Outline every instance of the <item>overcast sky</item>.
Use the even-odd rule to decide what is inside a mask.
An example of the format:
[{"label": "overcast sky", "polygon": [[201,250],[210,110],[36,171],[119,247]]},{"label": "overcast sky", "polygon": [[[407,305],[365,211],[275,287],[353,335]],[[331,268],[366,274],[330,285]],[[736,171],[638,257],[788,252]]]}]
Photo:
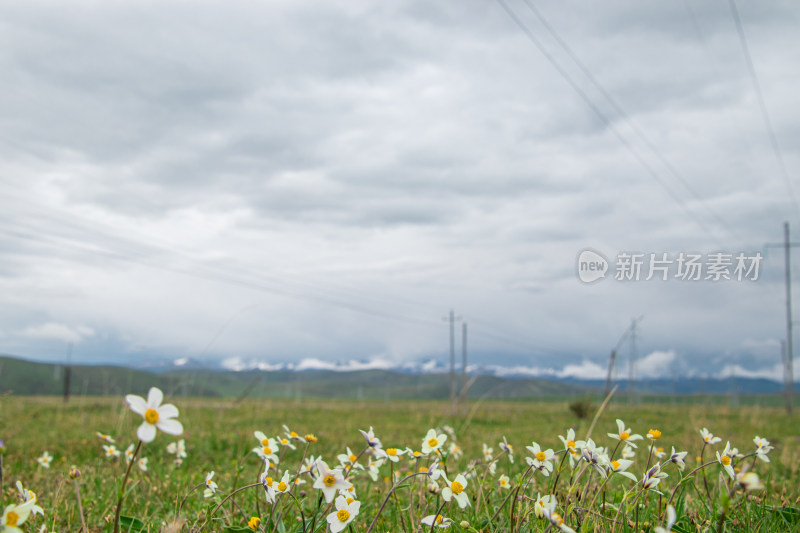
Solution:
[{"label": "overcast sky", "polygon": [[[33,360],[62,361],[71,344],[73,361],[118,363],[189,357],[235,365],[350,361],[379,367],[449,357],[448,310],[458,315],[456,351],[461,352],[461,322],[468,323],[470,359],[475,364],[525,368],[532,373],[602,377],[609,354],[635,317],[642,316],[635,342],[639,375],[757,375],[779,378],[785,323],[783,252],[765,244],[782,242],[785,220],[800,238],[800,108],[798,104],[800,2],[682,2],[497,0],[433,1],[291,1],[261,2],[11,1],[0,4],[0,350]],[[763,255],[757,279],[688,281],[676,276],[679,253],[700,253],[706,268],[712,253]],[[643,280],[614,280],[622,252],[669,254],[668,280]],[[606,277],[587,285],[577,275],[577,254],[589,247],[611,261]],[[619,351],[624,374],[632,345],[627,341]]]}]

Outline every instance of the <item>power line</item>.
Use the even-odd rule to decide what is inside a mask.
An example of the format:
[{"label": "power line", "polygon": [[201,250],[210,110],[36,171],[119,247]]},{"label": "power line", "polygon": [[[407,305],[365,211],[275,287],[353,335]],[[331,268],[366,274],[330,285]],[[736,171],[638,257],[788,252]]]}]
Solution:
[{"label": "power line", "polygon": [[556,60],[533,33],[507,4],[504,0],[496,0],[527,37],[539,50],[549,62],[595,114],[605,126],[640,164],[647,172],[652,179],[656,181],[675,202],[710,236],[716,240],[714,234],[708,227],[667,184],[652,167],[615,128],[610,120],[589,97],[586,93]]},{"label": "power line", "polygon": [[791,182],[772,124],[765,102],[759,81],[749,49],[741,20],[734,0],[729,0],[729,4],[731,12],[737,31],[750,78],[751,78],[758,102],[761,115],[764,122],[771,145],[790,198],[799,217],[800,217],[800,206],[794,192]]},{"label": "power line", "polygon": [[705,210],[723,227],[733,236],[738,239],[742,238],[722,218],[707,205],[705,201],[682,174],[663,154],[658,148],[644,133],[621,106],[595,77],[589,69],[579,58],[567,43],[536,7],[531,0],[523,0],[531,11],[548,31],[591,83],[602,95],[612,107],[624,120],[636,135],[680,183],[695,199],[705,206]]}]

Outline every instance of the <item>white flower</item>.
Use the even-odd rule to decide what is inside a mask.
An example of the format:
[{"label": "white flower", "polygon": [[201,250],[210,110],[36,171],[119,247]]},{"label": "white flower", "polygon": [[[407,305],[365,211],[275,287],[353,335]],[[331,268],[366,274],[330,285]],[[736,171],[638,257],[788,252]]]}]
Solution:
[{"label": "white flower", "polygon": [[505,436],[503,436],[503,441],[499,443],[500,449],[506,452],[511,463],[515,462],[514,461],[513,452],[513,446],[508,443]]},{"label": "white flower", "polygon": [[120,451],[116,449],[117,448],[113,445],[103,445],[103,448],[105,452],[105,456],[108,458],[116,458],[120,456],[121,455]]},{"label": "white flower", "polygon": [[747,491],[763,490],[764,486],[755,472],[749,472],[745,473],[741,473],[737,475],[737,482]]},{"label": "white flower", "polygon": [[376,454],[379,458],[385,458],[395,463],[399,462],[399,457],[405,454],[409,450],[402,450],[395,448],[387,448],[383,449],[379,449]]},{"label": "white flower", "polygon": [[254,436],[259,442],[261,446],[251,450],[263,459],[267,459],[274,464],[278,464],[279,460],[278,456],[275,454],[278,448],[278,444],[276,440],[268,437],[262,431],[255,431]]},{"label": "white flower", "polygon": [[284,473],[280,482],[277,483],[274,487],[276,494],[281,494],[289,491],[291,487],[290,482],[290,475],[287,469]]},{"label": "white flower", "polygon": [[350,448],[346,446],[346,453],[337,455],[337,459],[343,467],[350,465],[355,465],[358,458],[356,454],[354,454]]},{"label": "white flower", "polygon": [[491,461],[491,460],[493,456],[493,448],[488,447],[485,442],[484,444],[483,442],[483,453],[485,461],[487,462]]},{"label": "white flower", "polygon": [[28,501],[19,505],[12,504],[7,506],[4,511],[0,523],[3,533],[23,533],[22,529],[19,528],[27,519],[31,513],[35,504],[33,501]]},{"label": "white flower", "polygon": [[643,489],[652,490],[661,494],[656,488],[662,479],[663,479],[669,476],[661,470],[661,464],[659,463],[650,468],[644,475],[641,481]]},{"label": "white flower", "polygon": [[145,472],[148,471],[148,459],[147,457],[143,457],[139,459],[138,458],[137,465],[140,469],[140,470]]},{"label": "white flower", "polygon": [[654,528],[654,533],[671,533],[673,527],[676,521],[676,513],[674,508],[672,505],[668,505],[667,510],[667,519],[666,528],[658,526]]},{"label": "white flower", "polygon": [[335,505],[336,511],[329,514],[326,519],[329,525],[331,533],[338,533],[347,527],[350,522],[358,515],[360,507],[360,502],[353,500],[350,504],[344,496],[338,496],[335,501]]},{"label": "white flower", "polygon": [[292,431],[284,424],[283,426],[284,432],[287,437],[291,439],[297,440],[303,443],[307,442],[305,438],[298,435],[296,432]]},{"label": "white flower", "polygon": [[501,489],[510,489],[511,487],[510,482],[510,478],[506,475],[501,475],[498,480],[498,484]]},{"label": "white flower", "polygon": [[125,454],[126,462],[129,463],[132,461],[135,447],[135,445],[131,443],[125,451]]},{"label": "white flower", "polygon": [[100,432],[96,432],[96,434],[99,438],[105,442],[110,444],[114,444],[116,442],[115,441],[110,435],[104,434]]},{"label": "white flower", "polygon": [[544,510],[546,509],[552,513],[555,509],[557,503],[554,495],[548,495],[542,496],[539,494],[537,494],[537,498],[534,507],[534,512],[538,518],[543,518],[545,515]]},{"label": "white flower", "polygon": [[31,502],[32,506],[30,511],[34,514],[44,515],[42,508],[36,505],[37,499],[36,493],[28,489],[29,490],[24,489],[22,484],[19,480],[16,482],[16,486],[25,504]]},{"label": "white flower", "polygon": [[757,447],[755,452],[757,458],[765,462],[770,462],[768,454],[773,448],[768,440],[760,437],[756,436],[753,441]]},{"label": "white flower", "polygon": [[638,434],[631,434],[631,428],[626,428],[623,421],[617,418],[618,434],[608,433],[608,436],[613,439],[625,442],[634,448],[637,447],[632,441],[641,440],[642,436]]},{"label": "white flower", "polygon": [[213,470],[206,475],[205,482],[206,487],[204,491],[204,498],[209,498],[215,494],[217,490],[218,486],[216,482],[212,481],[215,473]]},{"label": "white flower", "polygon": [[686,466],[685,462],[685,458],[688,452],[676,452],[673,445],[671,452],[670,457],[668,461],[676,464],[680,471],[684,470]]},{"label": "white flower", "polygon": [[553,470],[553,466],[552,461],[554,457],[554,450],[549,449],[542,451],[538,443],[533,442],[531,446],[526,447],[533,457],[526,457],[526,462],[531,466],[540,470],[547,477]]},{"label": "white flower", "polygon": [[185,444],[185,439],[180,439],[179,441],[168,444],[166,448],[167,453],[174,454],[178,460],[188,457],[187,456]]},{"label": "white flower", "polygon": [[574,530],[565,525],[563,518],[556,512],[551,508],[544,507],[542,510],[543,514],[551,523],[560,529],[564,533],[575,533]]},{"label": "white flower", "polygon": [[469,499],[467,495],[464,491],[468,483],[464,475],[458,474],[453,482],[449,481],[445,474],[443,477],[447,486],[442,491],[442,498],[446,501],[456,500],[460,508],[464,509],[469,503]]},{"label": "white flower", "polygon": [[708,429],[704,427],[700,430],[701,436],[705,444],[715,444],[721,442],[721,438],[717,437],[710,433]]},{"label": "white flower", "polygon": [[322,490],[327,503],[330,503],[339,489],[346,489],[353,485],[343,478],[341,470],[337,469],[330,469],[324,461],[318,459],[316,466],[319,474],[314,483],[313,488]]},{"label": "white flower", "polygon": [[436,527],[444,529],[449,527],[452,523],[452,519],[443,517],[442,515],[431,515],[424,517],[421,521],[421,523],[429,527],[435,524]]},{"label": "white flower", "polygon": [[359,429],[359,431],[365,439],[370,447],[379,449],[382,448],[381,440],[374,436],[374,433],[371,425],[368,432]]},{"label": "white flower", "polygon": [[436,430],[430,428],[422,442],[421,449],[422,453],[427,455],[441,448],[441,447],[448,438],[446,434],[442,433],[437,435]]},{"label": "white flower", "polygon": [[142,416],[144,420],[137,430],[137,437],[144,443],[150,443],[156,436],[156,428],[171,435],[179,435],[183,433],[183,428],[181,424],[176,418],[179,413],[177,407],[171,404],[162,405],[163,397],[162,391],[154,386],[149,390],[147,400],[137,395],[127,395],[125,398],[132,411]]},{"label": "white flower", "polygon": [[624,459],[620,459],[611,461],[608,465],[609,469],[613,472],[628,478],[637,483],[637,479],[635,475],[631,473],[626,471],[633,463],[633,461]]},{"label": "white flower", "polygon": [[36,460],[39,464],[41,466],[45,468],[49,468],[53,458],[48,452],[49,451],[44,451],[41,456],[36,459]]},{"label": "white flower", "polygon": [[732,464],[732,460],[733,454],[731,453],[730,442],[728,442],[722,454],[720,454],[717,450],[716,455],[718,461],[723,467],[731,478],[731,479],[735,479],[735,473]]}]

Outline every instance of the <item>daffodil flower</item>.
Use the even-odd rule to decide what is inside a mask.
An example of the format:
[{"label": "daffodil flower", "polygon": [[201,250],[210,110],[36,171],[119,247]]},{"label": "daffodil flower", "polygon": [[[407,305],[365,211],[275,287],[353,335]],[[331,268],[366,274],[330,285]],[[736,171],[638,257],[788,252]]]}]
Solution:
[{"label": "daffodil flower", "polygon": [[126,463],[130,463],[133,458],[134,450],[135,450],[135,446],[134,444],[130,444],[124,453],[125,453]]},{"label": "daffodil flower", "polygon": [[440,449],[447,439],[447,435],[443,433],[437,435],[436,430],[430,428],[422,442],[421,449],[423,454],[427,455],[435,451]]},{"label": "daffodil flower", "polygon": [[41,456],[36,459],[37,463],[44,468],[49,468],[53,458],[48,452],[49,451],[44,451]]},{"label": "daffodil flower", "polygon": [[143,457],[139,459],[138,458],[137,465],[141,471],[146,472],[148,471],[148,459],[147,457]]},{"label": "daffodil flower", "polygon": [[132,411],[142,416],[144,420],[137,430],[137,437],[144,443],[149,443],[155,438],[157,429],[172,435],[179,435],[183,433],[183,428],[181,424],[176,418],[179,413],[177,407],[171,404],[162,405],[163,397],[162,391],[155,387],[149,389],[147,400],[137,395],[127,395],[125,398]]},{"label": "daffodil flower", "polygon": [[721,464],[732,480],[735,479],[735,473],[732,464],[732,459],[735,455],[731,453],[730,442],[728,442],[722,454],[717,451],[716,453],[717,461]]},{"label": "daffodil flower", "polygon": [[348,488],[353,485],[344,478],[340,469],[331,469],[323,460],[317,460],[316,465],[319,474],[314,483],[313,488],[322,490],[324,496],[327,503],[333,501],[337,491],[343,488]]},{"label": "daffodil flower", "polygon": [[510,478],[506,475],[502,475],[498,478],[498,482],[499,488],[504,489],[510,489],[511,487],[510,482]]},{"label": "daffodil flower", "polygon": [[704,427],[700,431],[700,433],[704,443],[712,445],[721,442],[721,438],[717,437],[710,433],[708,429]]},{"label": "daffodil flower", "polygon": [[33,501],[28,501],[19,505],[10,504],[6,507],[0,520],[0,526],[2,526],[3,533],[23,533],[22,529],[19,528],[27,519],[31,513],[35,504]]},{"label": "daffodil flower", "polygon": [[613,439],[626,443],[634,448],[638,447],[632,441],[642,440],[642,436],[638,434],[631,434],[631,428],[626,428],[623,421],[617,418],[618,433],[608,433],[608,436]]},{"label": "daffodil flower", "polygon": [[347,527],[354,518],[358,515],[360,508],[360,502],[353,500],[349,504],[344,496],[338,496],[335,501],[335,511],[329,514],[326,518],[330,528],[331,533],[338,533]]},{"label": "daffodil flower", "polygon": [[283,425],[283,427],[285,434],[287,438],[297,440],[305,444],[306,440],[306,439],[295,432],[290,430],[286,425]]},{"label": "daffodil flower", "polygon": [[393,448],[389,447],[391,448],[379,449],[376,455],[381,458],[385,458],[392,462],[397,463],[402,455],[408,452],[408,450],[401,450],[397,448]]},{"label": "daffodil flower", "polygon": [[770,462],[768,454],[773,448],[768,440],[760,437],[756,436],[753,441],[756,446],[756,450],[755,453],[757,458],[765,462]]},{"label": "daffodil flower", "polygon": [[556,525],[562,533],[575,533],[574,530],[565,525],[564,520],[559,514],[552,509],[548,508],[543,508],[543,513],[544,517],[548,519],[552,525]]},{"label": "daffodil flower", "polygon": [[117,458],[121,455],[120,451],[116,449],[115,445],[103,445],[103,450],[104,448],[106,458],[113,459]]},{"label": "daffodil flower", "polygon": [[736,478],[737,482],[745,491],[749,491],[762,490],[765,488],[758,476],[755,472],[739,473]]},{"label": "daffodil flower", "polygon": [[372,425],[370,426],[369,431],[365,432],[365,431],[359,429],[359,431],[365,439],[369,447],[378,449],[382,448],[381,440],[375,436]]},{"label": "daffodil flower", "polygon": [[688,452],[676,452],[674,446],[673,446],[671,450],[670,457],[667,461],[675,464],[681,472],[684,470],[686,466],[685,462],[685,458]]},{"label": "daffodil flower", "polygon": [[448,528],[452,523],[452,519],[444,517],[440,515],[431,515],[424,517],[421,521],[422,524],[429,527],[434,525],[439,528],[444,529]]},{"label": "daffodil flower", "polygon": [[19,480],[16,482],[16,486],[24,503],[32,502],[31,512],[35,515],[38,514],[42,517],[44,514],[43,509],[37,505],[37,497],[36,493],[28,489],[24,489],[22,484]]},{"label": "daffodil flower", "polygon": [[503,441],[499,443],[500,449],[507,453],[509,459],[512,464],[514,462],[513,451],[513,446],[508,443],[505,436],[503,436]]},{"label": "daffodil flower", "polygon": [[104,434],[100,432],[96,432],[96,434],[99,438],[105,442],[110,444],[114,444],[116,442],[115,441],[110,435]]},{"label": "daffodil flower", "polygon": [[542,450],[537,442],[533,442],[531,446],[526,447],[533,457],[526,457],[526,462],[531,466],[539,470],[547,477],[553,470],[553,466],[552,461],[554,457],[554,452],[552,449]]},{"label": "daffodil flower", "polygon": [[635,475],[631,473],[626,471],[634,462],[630,460],[620,459],[610,461],[608,465],[609,471],[617,474],[621,475],[630,479],[635,483],[638,481]]},{"label": "daffodil flower", "polygon": [[349,465],[355,465],[358,458],[352,451],[348,446],[346,449],[346,453],[337,455],[337,459],[342,467]]},{"label": "daffodil flower", "polygon": [[556,499],[554,495],[549,495],[541,496],[541,494],[537,494],[537,498],[534,504],[534,511],[537,517],[541,518],[545,517],[545,508],[552,513],[555,509],[557,503]]},{"label": "daffodil flower", "polygon": [[206,475],[205,482],[206,487],[203,494],[205,498],[209,498],[213,496],[216,492],[218,488],[217,483],[212,480],[216,472],[212,471]]},{"label": "daffodil flower", "polygon": [[185,444],[185,439],[180,439],[179,441],[168,444],[166,448],[167,453],[175,455],[178,460],[188,457],[187,456]]},{"label": "daffodil flower", "polygon": [[661,471],[661,465],[660,462],[649,469],[644,475],[641,481],[643,489],[651,490],[660,494],[662,493],[655,488],[660,484],[660,481],[668,476],[667,474]]},{"label": "daffodil flower", "polygon": [[261,431],[255,431],[254,434],[255,438],[259,441],[260,446],[252,449],[252,451],[257,455],[263,459],[267,459],[273,463],[278,465],[279,459],[276,453],[278,449],[278,444],[276,440],[268,437]]},{"label": "daffodil flower", "polygon": [[281,479],[281,481],[276,484],[274,488],[276,494],[281,494],[287,492],[291,489],[290,479],[290,475],[288,471],[285,471]]},{"label": "daffodil flower", "polygon": [[445,474],[443,477],[447,486],[442,491],[442,498],[448,502],[455,499],[460,508],[464,509],[469,503],[469,499],[467,495],[464,491],[468,483],[467,480],[463,474],[458,474],[454,481],[450,482]]},{"label": "daffodil flower", "polygon": [[[448,449],[448,455],[454,459],[459,460],[463,455],[463,451],[459,445],[455,442],[451,442],[451,443]],[[513,463],[513,457],[512,460]]]}]

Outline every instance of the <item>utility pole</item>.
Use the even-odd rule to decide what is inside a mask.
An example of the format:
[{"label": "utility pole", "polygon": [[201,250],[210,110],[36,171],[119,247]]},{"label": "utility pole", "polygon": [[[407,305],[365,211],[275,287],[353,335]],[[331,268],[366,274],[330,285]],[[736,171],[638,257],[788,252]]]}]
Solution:
[{"label": "utility pole", "polygon": [[610,393],[615,364],[618,352],[631,333],[636,323],[640,322],[645,317],[642,315],[637,318],[632,320],[631,325],[623,334],[620,338],[616,346],[611,351],[605,387],[603,396],[606,397]]},{"label": "utility pole", "polygon": [[786,409],[788,414],[792,414],[793,388],[793,326],[792,319],[791,286],[790,251],[791,248],[789,226],[789,222],[784,222],[784,244],[785,266],[786,306],[786,327],[785,372],[784,376],[785,382],[785,387]]},{"label": "utility pole", "polygon": [[467,362],[467,323],[463,321],[462,326],[462,361],[461,384],[461,394],[465,393],[466,384]]},{"label": "utility pole", "polygon": [[67,352],[63,386],[63,400],[65,404],[69,401],[70,389],[71,363],[72,343],[69,343]]},{"label": "utility pole", "polygon": [[783,248],[784,252],[785,274],[786,311],[786,333],[785,346],[782,350],[782,358],[784,369],[784,377],[785,407],[788,415],[792,413],[792,407],[794,391],[793,358],[793,327],[791,293],[791,268],[790,253],[792,247],[800,246],[800,242],[790,242],[790,236],[789,223],[784,221],[784,242],[779,244],[777,243],[771,243],[765,244],[765,248]]},{"label": "utility pole", "polygon": [[629,377],[628,390],[629,404],[633,403],[635,391],[634,392],[635,374],[635,366],[637,353],[636,350],[636,343],[637,339],[636,328],[637,327],[636,320],[632,321],[630,337],[631,341],[630,347],[631,347],[629,362]]},{"label": "utility pole", "polygon": [[461,317],[455,317],[453,309],[451,309],[449,313],[449,317],[444,317],[443,320],[449,320],[450,353],[450,397],[453,414],[455,414],[455,401],[456,395],[455,372],[455,333],[454,328],[456,320],[461,320]]}]

